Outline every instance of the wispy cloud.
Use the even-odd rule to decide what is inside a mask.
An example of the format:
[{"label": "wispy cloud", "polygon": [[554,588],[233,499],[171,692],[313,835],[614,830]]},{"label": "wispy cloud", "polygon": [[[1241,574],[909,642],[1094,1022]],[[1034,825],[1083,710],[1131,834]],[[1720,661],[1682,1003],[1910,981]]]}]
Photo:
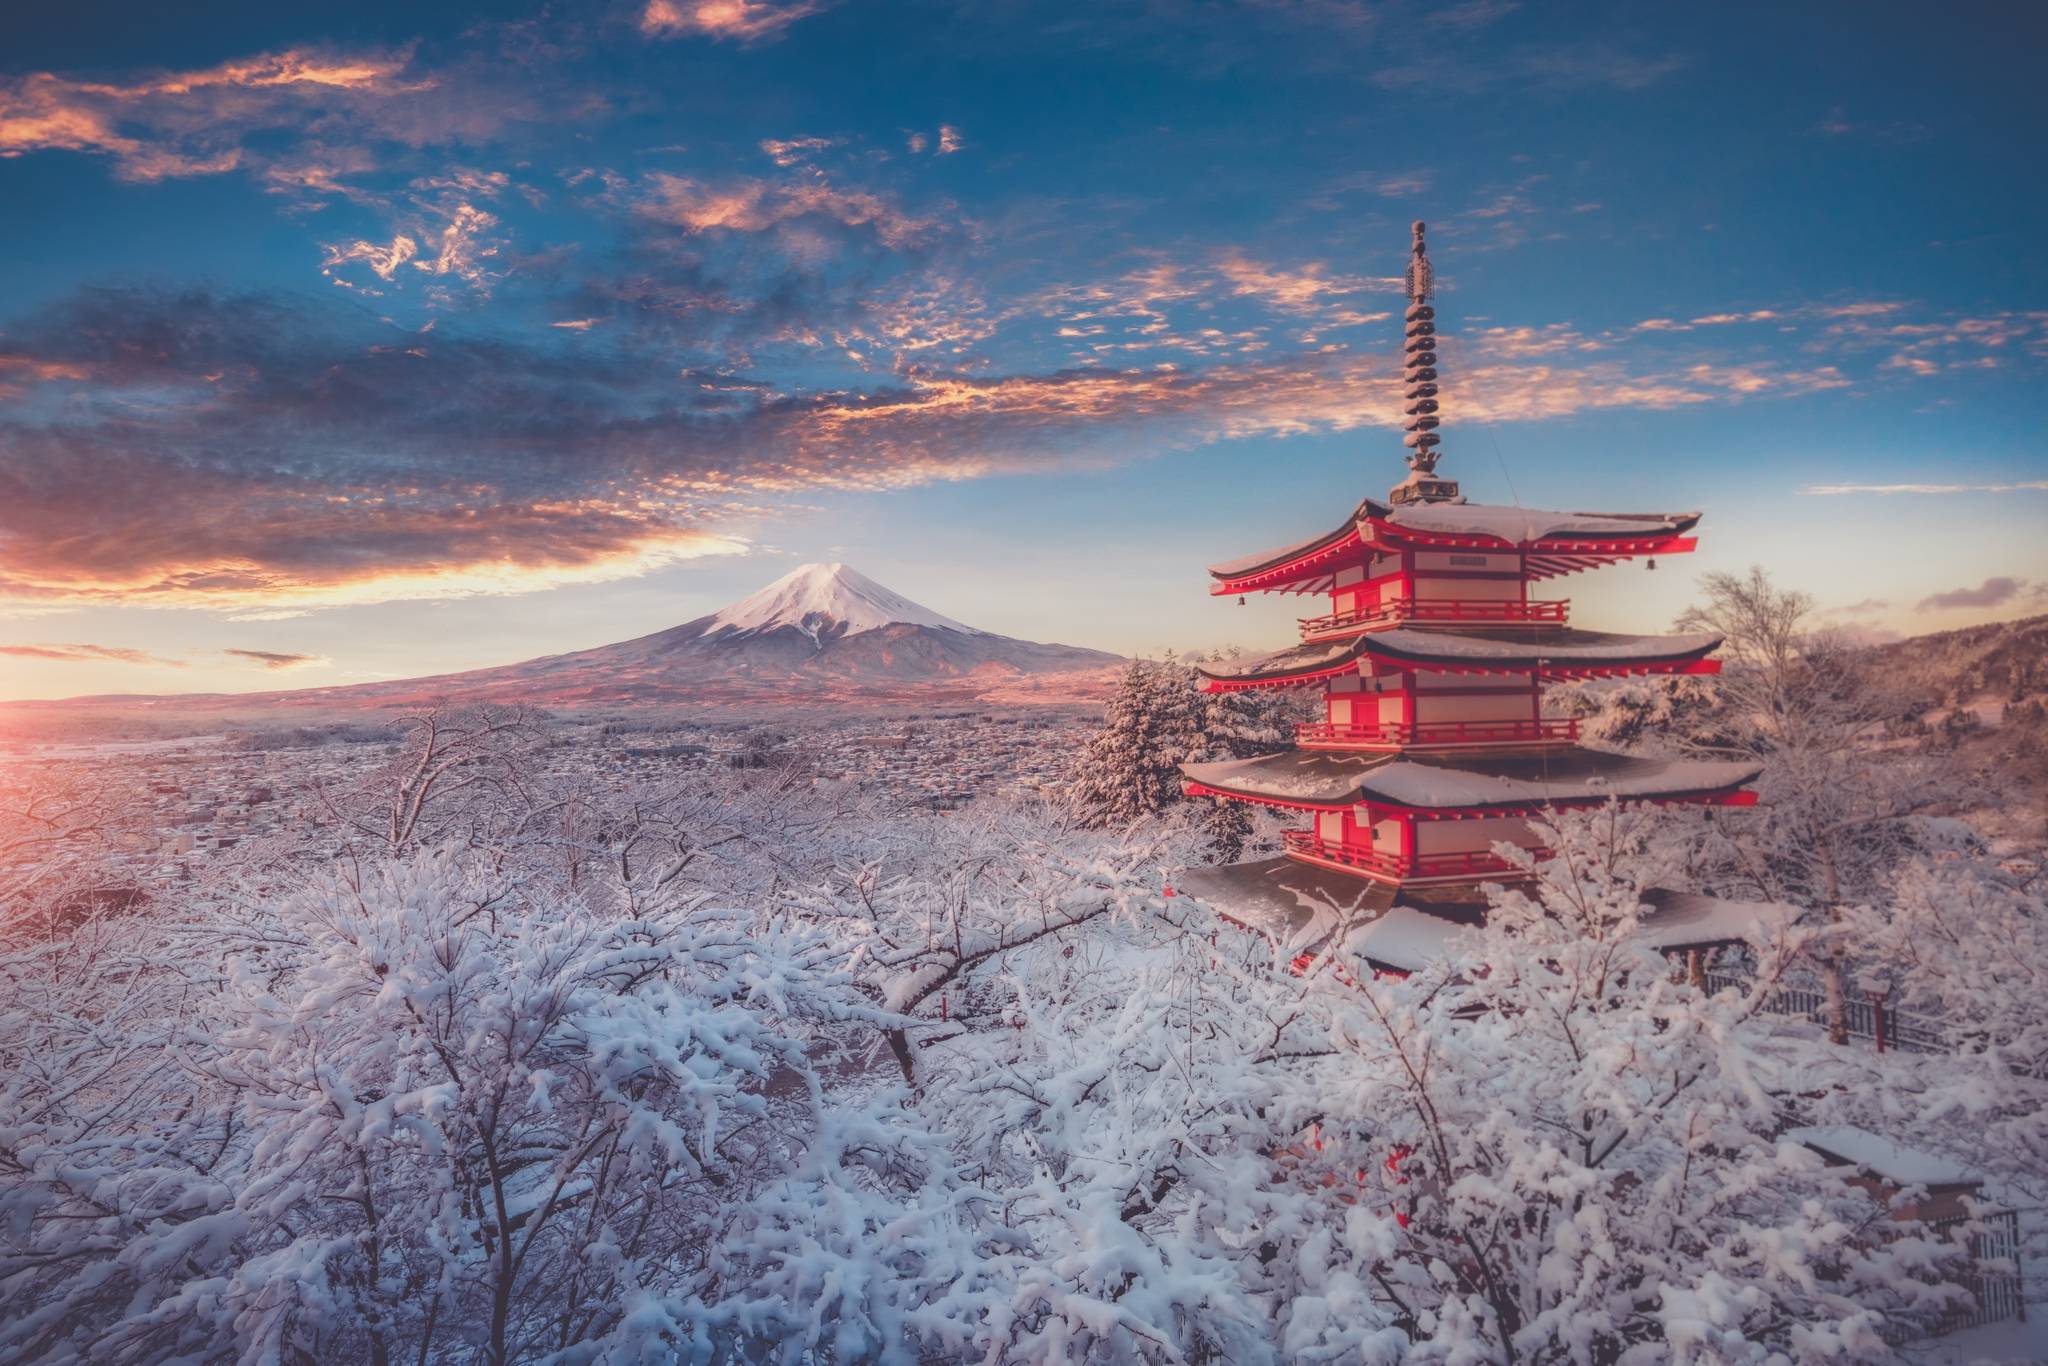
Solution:
[{"label": "wispy cloud", "polygon": [[1916,122],[1895,120],[1852,120],[1841,106],[1832,108],[1811,130],[1814,134],[1831,138],[1864,137],[1891,144],[1907,144],[1921,141],[1928,136],[1927,127]]},{"label": "wispy cloud", "polygon": [[1864,494],[1885,496],[1898,495],[1938,495],[2048,491],[2048,480],[2036,481],[1955,483],[1827,484],[1808,485],[1798,491],[1804,496],[1840,496]]},{"label": "wispy cloud", "polygon": [[68,662],[106,662],[150,666],[186,667],[185,661],[158,656],[139,649],[72,643],[68,644],[24,644],[0,645],[0,656]]},{"label": "wispy cloud", "polygon": [[244,163],[243,137],[254,131],[302,124],[314,110],[414,88],[405,79],[406,55],[389,53],[346,54],[293,49],[188,72],[168,73],[123,83],[76,80],[43,71],[0,83],[0,157],[59,149],[112,156],[123,179],[142,181],[222,173]]},{"label": "wispy cloud", "polygon": [[1984,608],[1998,606],[2017,597],[2026,584],[2025,580],[2007,576],[1988,578],[1978,587],[1966,587],[1935,594],[1921,600],[1916,606],[1921,611],[1962,608]]},{"label": "wispy cloud", "polygon": [[811,136],[786,139],[766,139],[760,142],[759,147],[778,167],[789,168],[805,162],[837,145],[837,139]]},{"label": "wispy cloud", "polygon": [[331,662],[327,657],[310,653],[278,652],[236,648],[226,648],[221,653],[251,662],[269,670],[285,670]]},{"label": "wispy cloud", "polygon": [[713,183],[658,172],[651,176],[639,206],[642,216],[696,233],[728,232],[757,233],[809,218],[833,222],[843,227],[866,229],[890,247],[916,246],[944,230],[937,218],[912,214],[878,191],[842,187],[815,173],[784,181],[742,178]]}]

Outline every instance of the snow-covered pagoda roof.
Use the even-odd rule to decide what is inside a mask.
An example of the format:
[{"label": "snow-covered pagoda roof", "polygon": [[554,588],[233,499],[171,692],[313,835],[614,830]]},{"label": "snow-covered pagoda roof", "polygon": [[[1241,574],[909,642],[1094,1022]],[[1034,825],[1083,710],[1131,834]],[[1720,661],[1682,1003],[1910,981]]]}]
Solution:
[{"label": "snow-covered pagoda roof", "polygon": [[1629,800],[1710,800],[1730,797],[1759,774],[1759,766],[1745,762],[1659,759],[1574,749],[1554,754],[1509,757],[1467,756],[1421,757],[1324,750],[1293,750],[1257,758],[1182,765],[1181,770],[1192,790],[1294,809],[1335,809],[1356,804],[1425,812],[1526,812],[1552,805],[1595,803],[1613,797]]},{"label": "snow-covered pagoda roof", "polygon": [[1638,635],[1599,632],[1546,624],[1496,628],[1423,629],[1400,627],[1329,641],[1299,645],[1250,659],[1198,663],[1196,669],[1220,689],[1304,684],[1340,674],[1365,659],[1444,672],[1542,671],[1547,677],[1616,675],[1637,672],[1709,671],[1712,662],[1702,663],[1722,642],[1712,634]]},{"label": "snow-covered pagoda roof", "polygon": [[[1287,957],[1323,951],[1333,934],[1343,934],[1342,950],[1378,970],[1410,974],[1457,952],[1459,940],[1482,925],[1486,908],[1471,889],[1404,888],[1363,880],[1325,867],[1281,857],[1184,871],[1177,880],[1181,890],[1233,921],[1270,939]],[[1737,942],[1779,926],[1797,914],[1796,908],[1777,903],[1746,903],[1665,889],[1646,890],[1637,938],[1649,947],[1664,952]]]},{"label": "snow-covered pagoda roof", "polygon": [[1528,552],[1532,577],[1545,577],[1641,554],[1682,552],[1693,546],[1681,537],[1699,521],[1699,512],[1617,514],[1549,511],[1462,502],[1422,502],[1393,506],[1367,498],[1335,530],[1209,567],[1217,593],[1276,590],[1322,591],[1336,570],[1376,549],[1455,548]]}]

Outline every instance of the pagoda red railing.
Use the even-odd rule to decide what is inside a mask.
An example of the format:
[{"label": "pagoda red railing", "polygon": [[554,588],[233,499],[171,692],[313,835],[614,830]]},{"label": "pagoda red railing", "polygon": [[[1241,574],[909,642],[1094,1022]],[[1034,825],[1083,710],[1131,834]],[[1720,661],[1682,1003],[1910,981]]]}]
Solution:
[{"label": "pagoda red railing", "polygon": [[[1520,870],[1490,850],[1440,852],[1405,858],[1398,854],[1324,840],[1313,831],[1294,830],[1282,832],[1285,851],[1395,879],[1453,876],[1485,876],[1519,874]],[[1537,858],[1545,857],[1548,851],[1537,850]]]},{"label": "pagoda red railing", "polygon": [[1365,608],[1298,619],[1303,640],[1312,640],[1333,634],[1390,623],[1408,621],[1469,624],[1562,624],[1566,619],[1570,600],[1491,600],[1419,598],[1399,598]]},{"label": "pagoda red railing", "polygon": [[1414,745],[1505,744],[1571,742],[1578,738],[1581,724],[1577,718],[1409,723],[1396,722],[1348,724],[1320,722],[1299,724],[1296,728],[1296,743],[1309,747],[1391,748]]}]

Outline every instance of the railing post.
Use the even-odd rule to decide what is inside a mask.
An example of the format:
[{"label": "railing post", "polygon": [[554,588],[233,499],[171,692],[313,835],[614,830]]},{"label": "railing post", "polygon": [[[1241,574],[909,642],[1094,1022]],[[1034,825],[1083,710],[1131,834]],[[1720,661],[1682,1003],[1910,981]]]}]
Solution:
[{"label": "railing post", "polygon": [[1875,1049],[1880,1055],[1886,1051],[1886,1022],[1884,1010],[1885,993],[1880,992],[1871,994],[1873,1013]]}]

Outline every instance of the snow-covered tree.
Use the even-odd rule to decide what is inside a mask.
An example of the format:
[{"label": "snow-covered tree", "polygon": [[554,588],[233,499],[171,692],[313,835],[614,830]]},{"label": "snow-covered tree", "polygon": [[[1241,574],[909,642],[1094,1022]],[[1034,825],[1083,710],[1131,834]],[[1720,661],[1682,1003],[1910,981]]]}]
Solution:
[{"label": "snow-covered tree", "polygon": [[[1815,923],[1837,924],[1848,907],[1880,900],[1884,880],[1912,848],[1910,817],[1943,798],[1947,786],[1929,764],[1881,744],[1886,724],[1901,708],[1866,667],[1866,656],[1838,635],[1817,629],[1808,595],[1777,587],[1760,568],[1743,575],[1710,574],[1702,581],[1706,600],[1679,619],[1681,629],[1709,631],[1724,637],[1718,735],[1700,748],[1722,757],[1751,757],[1762,763],[1759,810],[1701,821],[1705,857],[1716,865],[1707,876],[1730,891],[1806,907]],[[1844,983],[1852,941],[1830,934],[1814,944],[1837,1043],[1846,1038]]]},{"label": "snow-covered tree", "polygon": [[1859,983],[1893,1007],[1932,1022],[1948,1046],[1937,1054],[1906,1052],[1859,1059],[1871,1073],[1862,1085],[1844,1086],[1839,1100],[1852,1117],[1886,1129],[1909,1126],[1919,1142],[1941,1148],[2017,1197],[2048,1202],[2048,1010],[2048,905],[2039,871],[2021,863],[2006,868],[1966,841],[1962,847],[1915,859],[1895,873],[1885,905],[1852,908],[1840,931],[1858,942],[1861,964]]},{"label": "snow-covered tree", "polygon": [[1068,796],[1081,817],[1095,826],[1121,825],[1157,813],[1181,798],[1181,779],[1177,768],[1187,751],[1184,736],[1175,733],[1174,725],[1187,711],[1167,705],[1170,697],[1162,685],[1163,666],[1157,661],[1134,659],[1126,668],[1105,707],[1102,727],[1075,759]]},{"label": "snow-covered tree", "polygon": [[199,937],[218,957],[177,956],[178,938],[98,965],[128,980],[128,990],[60,996],[69,967],[47,952],[10,958],[0,1136],[6,1227],[0,1293],[33,1311],[8,1315],[0,1347],[12,1359],[155,1361],[178,1357],[321,1361],[606,1359],[766,1348],[884,1359],[902,1341],[903,1315],[952,1284],[951,1268],[877,1251],[846,1231],[944,1241],[962,1217],[945,1165],[884,1089],[828,1096],[822,1073],[877,1016],[852,993],[837,949],[817,934],[691,904],[636,919],[597,914],[572,900],[530,897],[447,848],[362,864],[298,894],[253,935]]},{"label": "snow-covered tree", "polygon": [[[1268,691],[1206,692],[1198,672],[1169,653],[1162,661],[1133,661],[1106,707],[1104,725],[1076,761],[1069,797],[1084,820],[1098,828],[1119,825],[1164,811],[1182,800],[1180,765],[1190,762],[1249,757],[1281,750],[1291,743],[1295,704],[1287,695]],[[1255,830],[1250,814],[1236,803],[1203,801],[1194,816],[1212,862],[1238,858]]]},{"label": "snow-covered tree", "polygon": [[[1889,1355],[1880,1329],[1945,1303],[1942,1245],[1912,1235],[1801,1147],[1778,1138],[1773,1059],[1748,1023],[1760,997],[1700,993],[1636,936],[1644,886],[1661,875],[1650,816],[1613,810],[1559,819],[1546,837],[1556,851],[1527,891],[1499,891],[1487,923],[1450,961],[1401,983],[1367,982],[1335,1026],[1355,1082],[1330,1092],[1326,1117],[1302,1172],[1358,1199],[1351,1222],[1325,1255],[1349,1298],[1369,1298],[1413,1340],[1406,1360],[1466,1362],[1868,1360]],[[1767,983],[1794,944],[1758,945]]]}]

